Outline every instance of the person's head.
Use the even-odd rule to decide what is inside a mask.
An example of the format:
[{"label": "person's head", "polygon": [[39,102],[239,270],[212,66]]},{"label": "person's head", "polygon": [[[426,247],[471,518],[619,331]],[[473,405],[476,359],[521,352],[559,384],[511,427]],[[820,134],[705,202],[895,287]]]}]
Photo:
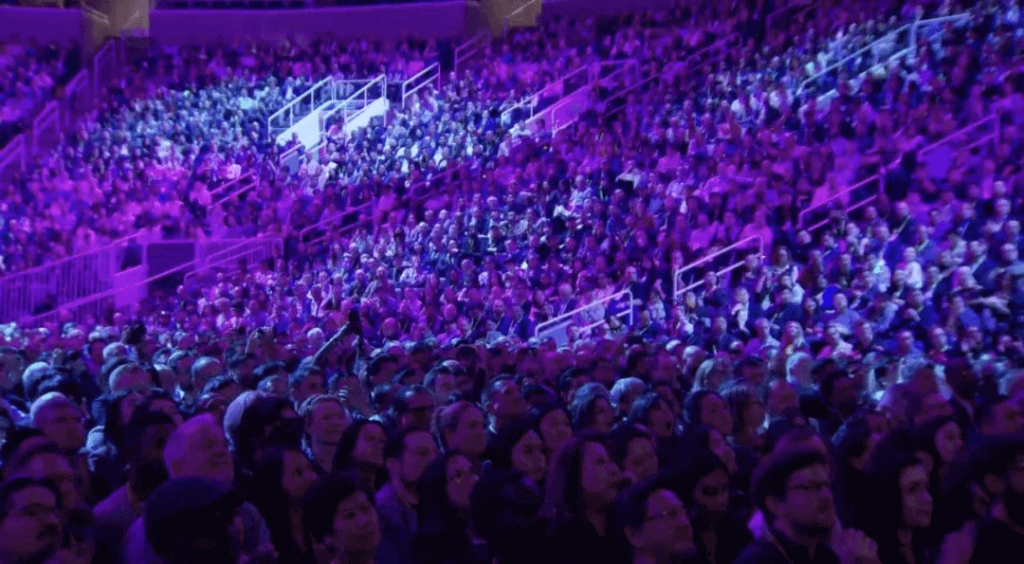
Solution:
[{"label": "person's head", "polygon": [[631,478],[635,483],[653,476],[658,472],[659,462],[655,438],[647,427],[634,423],[624,423],[616,427],[608,437],[608,449],[610,454],[626,476]]},{"label": "person's head", "polygon": [[656,392],[648,392],[635,401],[629,413],[629,422],[642,425],[651,431],[656,437],[663,438],[670,437],[675,433],[676,421],[672,408],[664,398]]},{"label": "person's head", "polygon": [[583,519],[588,512],[609,510],[623,484],[623,477],[618,467],[611,458],[600,435],[586,433],[568,442],[556,458],[546,483],[545,514],[559,521]]},{"label": "person's head", "polygon": [[1024,413],[1021,406],[1005,395],[998,395],[981,403],[975,413],[975,418],[979,431],[984,435],[1002,435],[1018,433],[1024,428]]},{"label": "person's head", "polygon": [[169,477],[164,460],[164,453],[167,442],[177,425],[173,419],[164,412],[153,410],[138,410],[126,426],[124,431],[123,448],[125,458],[128,462],[129,470],[128,479],[133,495],[142,501]]},{"label": "person's head", "polygon": [[706,450],[699,450],[691,454],[687,462],[675,476],[677,489],[683,501],[691,510],[696,524],[702,527],[721,521],[727,514],[729,504],[730,486],[730,472],[717,454]]},{"label": "person's head", "polygon": [[512,422],[504,427],[490,440],[484,457],[490,461],[493,468],[500,470],[515,470],[521,472],[538,484],[542,484],[546,476],[547,460],[542,439],[532,419],[521,419]]},{"label": "person's head", "polygon": [[197,391],[203,390],[207,382],[215,377],[220,375],[224,372],[223,367],[220,361],[213,357],[207,356],[203,356],[196,359],[190,369],[190,384],[192,389]]},{"label": "person's head", "polygon": [[318,367],[310,362],[301,364],[288,379],[289,395],[295,406],[301,406],[303,402],[311,396],[324,394],[327,389],[325,376],[322,370]]},{"label": "person's head", "polygon": [[400,432],[388,440],[385,455],[385,462],[391,480],[406,488],[413,488],[420,478],[428,464],[436,458],[438,450],[433,438],[429,432],[411,427]]},{"label": "person's head", "polygon": [[174,431],[168,439],[164,452],[164,459],[170,478],[198,477],[230,484],[234,477],[234,465],[224,432],[213,416],[203,414],[186,421]]},{"label": "person's head", "polygon": [[351,424],[343,433],[339,441],[333,465],[333,469],[344,471],[356,469],[363,469],[375,471],[383,469],[385,465],[384,452],[388,437],[385,427],[379,422],[372,420],[360,420]]},{"label": "person's head", "polygon": [[964,445],[964,432],[954,418],[950,416],[944,416],[936,418],[921,425],[917,430],[918,447],[933,458],[935,467],[943,467],[951,464],[956,454]]},{"label": "person's head", "polygon": [[858,470],[864,470],[869,462],[874,449],[882,438],[882,434],[874,431],[866,417],[855,417],[842,425],[833,437],[833,442],[836,458],[840,464],[848,464]]},{"label": "person's head", "polygon": [[687,398],[684,407],[684,417],[687,425],[705,425],[716,428],[722,435],[727,436],[732,433],[733,422],[725,401],[719,394],[705,390],[691,393]]},{"label": "person's head", "polygon": [[28,478],[47,481],[59,492],[62,510],[66,512],[77,506],[83,497],[78,488],[75,472],[63,451],[52,441],[42,438],[38,440],[25,440],[4,467],[4,475],[8,478]]},{"label": "person's head", "polygon": [[591,430],[604,434],[610,433],[614,420],[614,414],[609,399],[607,389],[600,383],[593,382],[582,385],[575,393],[569,406],[569,410],[574,428],[577,432]]},{"label": "person's head", "polygon": [[499,427],[525,414],[527,407],[521,395],[519,387],[514,378],[508,375],[502,375],[493,379],[484,387],[481,397],[481,403],[484,407],[490,419],[492,426]]},{"label": "person's head", "polygon": [[397,429],[402,430],[410,427],[426,431],[430,429],[435,407],[435,398],[425,387],[418,385],[412,385],[398,389],[391,407]]},{"label": "person's head", "polygon": [[338,444],[342,434],[351,423],[351,418],[342,401],[335,396],[327,395],[315,395],[306,399],[300,407],[299,414],[304,420],[306,431],[311,442],[317,444],[334,445]]},{"label": "person's head", "polygon": [[372,493],[353,476],[339,473],[333,473],[320,478],[305,495],[303,506],[303,517],[312,539],[340,556],[342,562],[358,562],[376,553],[380,543],[382,532]]},{"label": "person's head", "polygon": [[120,391],[127,390],[142,392],[146,392],[154,387],[153,379],[147,371],[140,364],[128,363],[118,367],[109,375],[109,389],[111,393],[116,393]]},{"label": "person's head", "polygon": [[85,430],[82,411],[74,402],[59,392],[51,392],[42,395],[33,402],[30,411],[30,416],[33,426],[40,430],[45,436],[56,443],[58,447],[67,452],[77,452],[83,445],[85,441]]},{"label": "person's head", "polygon": [[611,390],[610,395],[610,399],[614,408],[619,415],[628,415],[634,401],[644,393],[644,384],[641,379],[634,377],[628,377],[616,381]]},{"label": "person's head", "polygon": [[873,528],[872,534],[880,533],[892,535],[899,529],[904,527],[913,529],[930,527],[932,519],[933,500],[929,490],[929,478],[926,470],[917,456],[905,447],[899,434],[889,436],[879,444],[867,469],[867,475],[871,481],[872,495],[860,501],[869,508],[870,519],[869,528]]},{"label": "person's head", "polygon": [[566,442],[572,437],[573,433],[569,415],[565,407],[558,403],[550,403],[536,408],[531,412],[531,416],[537,423],[537,428],[550,458],[556,456]]},{"label": "person's head", "polygon": [[[261,512],[286,511],[288,507],[301,507],[304,496],[316,481],[316,474],[309,460],[301,450],[291,445],[281,446],[270,444],[259,448],[253,457],[252,474],[248,486],[254,500]],[[265,515],[269,520],[279,516]]]},{"label": "person's head", "polygon": [[434,428],[435,436],[444,450],[461,452],[472,460],[478,460],[484,453],[487,443],[487,431],[484,413],[478,406],[467,401],[459,401],[438,410],[435,415]]},{"label": "person's head", "polygon": [[774,453],[760,462],[753,475],[753,494],[756,504],[762,509],[769,523],[791,536],[822,540],[827,538],[835,524],[836,517],[826,458],[821,453],[804,450],[796,451],[788,450]]},{"label": "person's head", "polygon": [[640,556],[646,556],[655,562],[669,561],[692,553],[695,549],[693,530],[688,517],[687,508],[664,479],[655,477],[642,481],[624,490],[618,497],[615,508],[617,520],[623,528],[622,532],[631,550],[634,561],[638,561]]},{"label": "person's head", "polygon": [[453,452],[448,452],[437,457],[425,468],[416,487],[420,497],[418,508],[420,529],[432,533],[465,530],[470,514],[472,493],[480,478],[472,463],[463,455]]},{"label": "person's head", "polygon": [[60,547],[62,539],[61,515],[62,505],[59,493],[46,481],[23,477],[8,480],[0,484],[0,560],[7,562],[43,562]]},{"label": "person's head", "polygon": [[778,378],[770,382],[768,387],[766,411],[770,417],[778,417],[788,410],[799,408],[799,398],[796,390],[790,382],[784,378]]}]

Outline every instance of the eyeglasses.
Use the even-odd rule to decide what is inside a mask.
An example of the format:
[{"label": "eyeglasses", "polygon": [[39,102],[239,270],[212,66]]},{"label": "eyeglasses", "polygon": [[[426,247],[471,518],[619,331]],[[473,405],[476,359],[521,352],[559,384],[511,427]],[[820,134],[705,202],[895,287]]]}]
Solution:
[{"label": "eyeglasses", "polygon": [[807,493],[819,494],[830,489],[830,483],[822,481],[820,482],[809,482],[800,484],[796,484],[788,487],[786,491],[797,491]]}]

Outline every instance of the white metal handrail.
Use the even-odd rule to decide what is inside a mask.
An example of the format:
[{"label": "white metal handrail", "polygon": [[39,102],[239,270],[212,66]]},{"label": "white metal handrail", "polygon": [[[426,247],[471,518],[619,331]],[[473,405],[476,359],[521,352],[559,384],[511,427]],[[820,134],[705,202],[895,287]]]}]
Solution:
[{"label": "white metal handrail", "polygon": [[590,302],[571,311],[538,324],[535,328],[534,336],[540,340],[552,335],[558,341],[557,336],[568,333],[571,328],[577,328],[580,332],[592,329],[606,322],[607,317],[611,308],[605,306],[624,302],[628,306],[622,311],[610,313],[617,317],[628,317],[630,327],[634,322],[633,292],[627,289]]},{"label": "white metal handrail", "polygon": [[[201,252],[194,263],[195,268],[187,273],[184,278],[184,284],[188,284],[201,274],[213,270],[223,270],[227,267],[237,266],[239,259],[247,259],[257,262],[279,257],[283,255],[283,240],[279,238],[257,238],[237,240],[231,245],[212,253]],[[200,245],[201,250],[204,245]]]},{"label": "white metal handrail", "polygon": [[819,212],[824,208],[830,208],[844,197],[873,183],[879,183],[878,193],[881,189],[882,175],[874,175],[852,186],[846,188],[822,202],[801,211],[798,217],[798,225],[802,228],[806,228],[806,218],[815,213]]},{"label": "white metal handrail", "polygon": [[458,73],[458,69],[460,64],[472,57],[484,49],[491,36],[486,33],[480,33],[472,37],[462,44],[455,48],[453,55],[453,72]]},{"label": "white metal handrail", "polygon": [[510,13],[504,18],[504,30],[506,33],[512,28],[512,21],[514,17],[525,11],[529,8],[534,8],[536,4],[541,4],[541,0],[530,0]]},{"label": "white metal handrail", "polygon": [[[366,82],[363,86],[347,97],[339,104],[327,111],[321,113],[321,120],[325,122],[336,114],[341,112],[344,119],[347,122],[355,115],[361,112],[372,102],[381,98],[386,99],[387,95],[387,76],[382,74]],[[375,95],[370,95],[375,87],[379,88],[379,94]],[[359,102],[362,97],[361,104],[357,107],[353,107],[352,102]]]},{"label": "white metal handrail", "polygon": [[688,272],[704,265],[725,254],[738,250],[749,248],[750,244],[756,241],[759,254],[764,254],[764,243],[763,238],[759,235],[753,235],[716,251],[710,254],[707,254],[693,262],[686,265],[675,271],[673,275],[673,300],[677,302],[682,291],[680,288],[681,277]]},{"label": "white metal handrail", "polygon": [[15,137],[4,147],[0,149],[0,179],[5,178],[13,172],[25,172],[28,161],[28,156],[25,138],[25,134],[20,134]]},{"label": "white metal handrail", "polygon": [[[328,77],[316,83],[305,92],[291,101],[267,118],[268,133],[272,142],[276,141],[277,135],[291,127],[295,122],[297,107],[302,106],[309,106],[308,110],[301,114],[303,118],[317,108],[316,94],[326,88],[333,89],[334,77]],[[277,122],[286,123],[288,125],[281,125]]]},{"label": "white metal handrail", "polygon": [[436,80],[438,90],[440,87],[440,67],[437,62],[428,66],[412,77],[411,77],[401,84],[401,103],[404,108],[407,98]]},{"label": "white metal handrail", "polygon": [[876,52],[880,45],[895,44],[900,34],[906,32],[910,31],[912,24],[906,24],[888,33],[840,60],[826,67],[826,68],[805,80],[801,84],[798,93],[806,91],[810,85],[838,70],[843,69],[851,61],[857,60],[866,53],[871,52]]},{"label": "white metal handrail", "polygon": [[917,154],[921,157],[926,156],[938,148],[947,144],[951,141],[964,136],[966,134],[990,125],[993,126],[993,132],[984,135],[983,138],[994,135],[997,140],[1000,135],[1000,119],[998,115],[990,115],[964,127],[929,145],[919,150]]}]

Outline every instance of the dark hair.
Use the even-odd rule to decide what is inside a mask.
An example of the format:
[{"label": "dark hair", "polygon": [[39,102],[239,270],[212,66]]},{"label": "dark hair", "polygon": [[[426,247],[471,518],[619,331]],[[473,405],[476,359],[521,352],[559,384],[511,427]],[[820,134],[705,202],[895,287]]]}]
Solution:
[{"label": "dark hair", "polygon": [[48,481],[25,477],[19,477],[3,481],[0,485],[0,523],[8,516],[11,509],[12,498],[18,493],[26,489],[33,487],[38,487],[46,489],[55,496],[57,508],[61,506],[61,497],[59,491]]},{"label": "dark hair", "polygon": [[[297,546],[289,517],[289,507],[290,501],[282,486],[285,464],[284,460],[286,452],[294,452],[301,456],[306,456],[300,449],[290,445],[268,445],[258,449],[254,456],[252,467],[252,475],[248,482],[247,497],[265,518],[272,542],[278,553],[282,555],[281,561],[294,561],[298,553],[302,552],[306,547]],[[333,524],[333,516],[328,522]]]},{"label": "dark hair", "polygon": [[[615,508],[616,521],[619,527],[637,529],[642,527],[646,520],[648,498],[659,490],[667,490],[676,493],[675,485],[666,475],[655,475],[630,486],[621,492],[617,498]],[[689,507],[693,507],[689,502],[683,501]]]},{"label": "dark hair", "polygon": [[236,383],[236,382],[232,376],[222,374],[211,379],[206,383],[202,391],[201,395],[205,396],[205,395],[218,392]]},{"label": "dark hair", "polygon": [[777,452],[760,461],[753,474],[752,489],[754,504],[761,509],[769,523],[774,517],[768,509],[766,502],[767,498],[772,497],[779,499],[785,499],[787,492],[787,482],[793,474],[805,468],[818,465],[828,467],[826,458],[819,452],[808,450]]},{"label": "dark hair", "polygon": [[293,390],[302,384],[311,377],[318,376],[322,379],[322,384],[326,390],[327,381],[324,371],[318,366],[311,362],[302,362],[299,366],[288,378],[288,384],[289,390]]},{"label": "dark hair", "polygon": [[592,432],[584,432],[566,443],[553,462],[547,479],[545,501],[541,512],[549,521],[550,531],[555,531],[564,524],[584,518],[585,512],[582,484],[582,474],[584,453],[587,444],[595,443],[603,447],[607,444],[600,434]]},{"label": "dark hair", "polygon": [[629,422],[646,426],[649,426],[649,422],[650,412],[657,408],[659,404],[663,404],[669,408],[668,402],[657,392],[652,391],[644,394],[635,400],[631,407],[628,417]]},{"label": "dark hair", "polygon": [[463,455],[459,453],[451,452],[439,455],[426,467],[417,483],[417,491],[420,497],[417,509],[419,520],[419,532],[426,534],[440,534],[446,532],[464,532],[468,523],[452,504],[447,493],[448,471],[448,465],[452,459]]},{"label": "dark hair", "polygon": [[488,469],[471,492],[471,518],[475,531],[489,543],[498,564],[518,564],[535,560],[547,554],[549,540],[544,522],[539,516],[544,494],[536,489],[536,485],[522,473],[514,470]]},{"label": "dark hair", "polygon": [[446,450],[449,448],[444,437],[445,433],[453,431],[457,428],[459,423],[467,410],[474,409],[483,416],[486,422],[486,412],[478,405],[466,400],[459,400],[436,410],[432,427],[433,432],[438,443],[442,450]]},{"label": "dark hair", "polygon": [[897,550],[901,544],[895,533],[903,526],[903,499],[900,483],[900,476],[905,469],[922,465],[921,461],[916,457],[913,448],[913,437],[897,431],[888,436],[876,447],[867,470],[872,495],[860,497],[859,502],[863,508],[857,511],[857,515],[862,518],[855,525],[879,543],[879,547],[882,552]]},{"label": "dark hair", "polygon": [[502,374],[487,382],[481,392],[480,403],[486,412],[487,411],[491,396],[494,394],[501,383],[510,381],[514,383],[515,381],[515,377],[508,374]]},{"label": "dark hair", "polygon": [[[332,465],[333,469],[347,472],[359,470],[356,462],[352,457],[361,432],[363,428],[369,425],[375,425],[379,427],[386,437],[388,437],[387,429],[382,423],[371,419],[362,419],[352,423],[341,435]],[[384,467],[376,469],[376,487],[382,486],[387,479],[387,473]]]},{"label": "dark hair", "polygon": [[489,460],[493,468],[500,470],[508,470],[513,469],[512,452],[518,442],[531,431],[535,432],[540,437],[535,420],[531,418],[521,418],[511,422],[507,425],[502,427],[488,442],[484,455],[484,459]]},{"label": "dark hair", "polygon": [[633,440],[638,439],[645,439],[651,441],[652,444],[656,444],[653,434],[645,427],[639,424],[630,422],[626,422],[615,427],[607,438],[607,444],[610,456],[621,469],[628,454],[628,449]]},{"label": "dark hair", "polygon": [[695,508],[694,490],[701,479],[719,470],[723,471],[728,478],[730,474],[725,464],[718,455],[706,449],[691,453],[686,464],[682,465],[678,472],[672,475],[676,490],[682,501],[691,509]]},{"label": "dark hair", "polygon": [[703,424],[702,417],[702,403],[703,399],[711,395],[719,395],[714,390],[698,390],[688,395],[683,406],[683,419],[687,426]]},{"label": "dark hair", "polygon": [[407,438],[412,435],[418,433],[424,433],[433,440],[433,437],[430,432],[422,429],[414,428],[406,428],[388,436],[384,452],[384,456],[385,460],[390,459],[397,459],[402,457],[408,447]]},{"label": "dark hair", "polygon": [[285,363],[280,361],[272,361],[259,365],[254,371],[254,378],[257,382],[271,376],[278,376],[287,377],[287,369]]},{"label": "dark hair", "polygon": [[103,435],[106,440],[120,450],[122,446],[123,430],[124,425],[121,421],[122,413],[122,404],[124,400],[136,392],[128,390],[123,390],[108,396],[108,403],[106,404],[104,412]]},{"label": "dark hair", "polygon": [[243,466],[247,465],[259,443],[263,438],[268,427],[281,419],[281,411],[292,408],[292,404],[288,399],[271,396],[261,396],[245,409],[242,414],[236,432],[230,438],[234,447],[237,461]]},{"label": "dark hair", "polygon": [[324,538],[332,534],[334,530],[335,515],[338,507],[342,502],[359,493],[363,493],[372,505],[374,501],[374,495],[357,477],[350,474],[336,472],[322,477],[309,490],[303,500],[303,512],[304,522],[312,538],[318,542],[323,542]]},{"label": "dark hair", "polygon": [[980,403],[975,411],[975,420],[979,430],[984,426],[992,422],[992,418],[996,407],[1006,402],[1010,399],[1007,395],[998,394]]},{"label": "dark hair", "polygon": [[122,458],[128,461],[137,460],[141,455],[141,442],[146,430],[150,427],[165,425],[175,426],[174,420],[164,412],[137,408],[129,421],[122,429],[122,441],[121,450]]}]

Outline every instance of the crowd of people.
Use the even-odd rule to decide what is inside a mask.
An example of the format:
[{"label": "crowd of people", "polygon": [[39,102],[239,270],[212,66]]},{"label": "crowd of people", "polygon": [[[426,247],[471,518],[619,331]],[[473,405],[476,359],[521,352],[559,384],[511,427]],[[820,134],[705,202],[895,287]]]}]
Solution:
[{"label": "crowd of people", "polygon": [[[668,563],[998,564],[1018,561],[1024,538],[1024,298],[1020,224],[1024,195],[1021,85],[1015,72],[1024,54],[1024,24],[1016,1],[894,3],[823,3],[812,20],[769,29],[760,3],[547,24],[492,45],[480,60],[353,136],[339,135],[295,170],[273,166],[279,148],[263,146],[262,119],[247,129],[247,101],[278,95],[277,106],[325,73],[393,72],[367,48],[368,69],[331,70],[332,50],[305,72],[260,70],[236,79],[214,76],[244,50],[170,55],[123,89],[133,108],[99,119],[133,133],[122,138],[86,126],[60,160],[92,164],[107,147],[118,166],[152,175],[164,110],[188,119],[171,146],[246,157],[208,167],[265,167],[256,196],[226,210],[225,225],[286,240],[283,257],[192,282],[104,319],[63,318],[43,327],[9,325],[1,332],[0,562],[93,562]],[[682,67],[621,97],[616,88],[597,87],[579,121],[559,133],[511,142],[500,112],[566,70],[631,58],[644,73]],[[826,81],[807,79],[916,19],[967,13],[969,17],[920,32],[914,54],[885,62],[902,36],[837,69]],[[379,207],[355,229],[304,241],[300,231],[319,220],[371,200]],[[127,218],[139,216],[125,201],[159,200],[157,183],[140,183],[152,190],[109,205]],[[240,115],[220,140],[206,108]],[[407,194],[409,186],[446,170],[438,193]],[[309,62],[311,53],[282,57],[283,48],[264,60],[269,67]],[[946,136],[987,117],[995,127],[959,137]],[[537,329],[559,318],[567,324],[559,334]],[[307,77],[281,85],[272,76]],[[132,158],[132,139],[147,148]],[[627,291],[630,301],[602,302]]]},{"label": "crowd of people", "polygon": [[55,90],[67,83],[77,71],[79,64],[77,47],[54,44],[41,45],[30,39],[24,43],[18,42],[0,42],[0,148],[27,129],[32,119],[45,104],[54,98]]}]

